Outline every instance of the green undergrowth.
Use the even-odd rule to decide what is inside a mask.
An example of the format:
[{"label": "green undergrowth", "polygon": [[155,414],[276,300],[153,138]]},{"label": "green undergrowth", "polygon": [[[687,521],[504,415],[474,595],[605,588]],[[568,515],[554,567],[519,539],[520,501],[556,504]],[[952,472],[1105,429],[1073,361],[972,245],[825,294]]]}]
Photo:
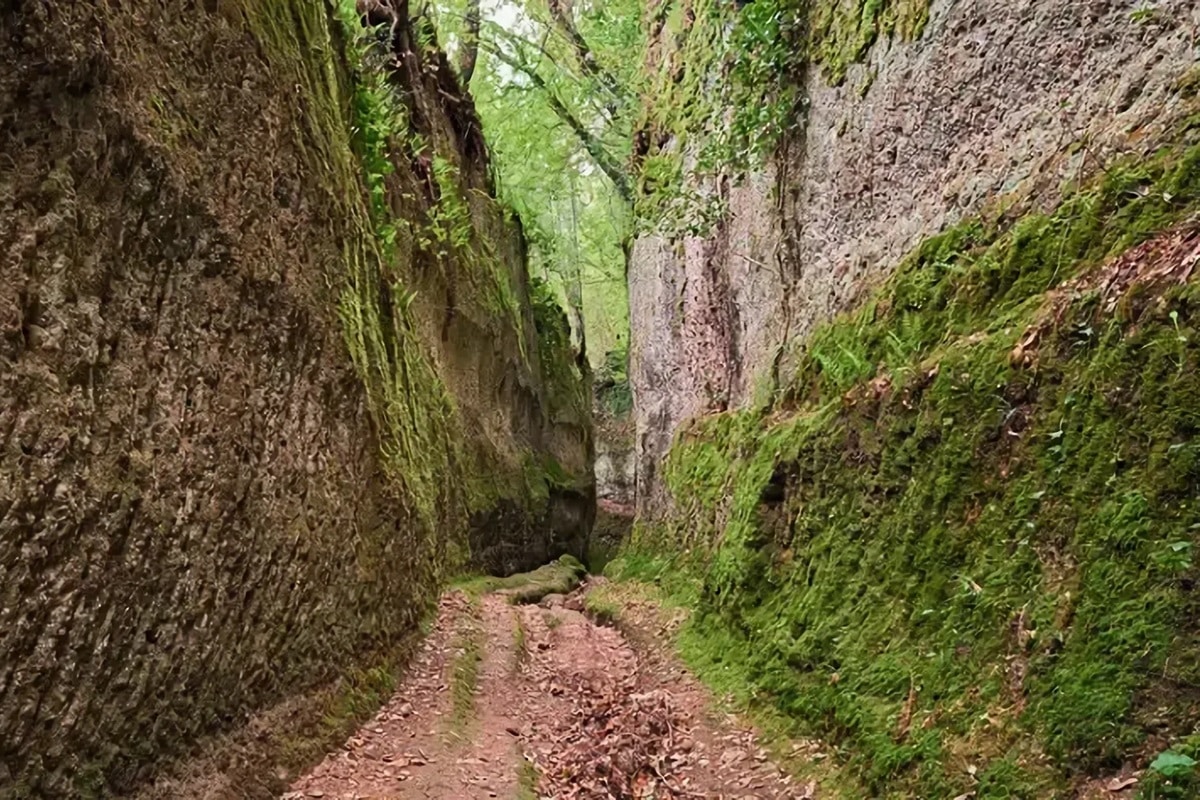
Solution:
[{"label": "green undergrowth", "polygon": [[[1149,158],[1130,157],[1108,164],[1095,183],[1070,193],[1055,211],[989,221],[968,220],[922,243],[902,264],[889,284],[856,312],[821,328],[802,344],[796,375],[785,388],[785,404],[802,404],[835,397],[876,374],[886,374],[894,384],[910,380],[923,368],[922,360],[969,336],[1010,336],[1035,317],[1046,292],[1084,270],[1096,266],[1160,231],[1192,218],[1200,201],[1200,144],[1166,148]],[[1180,135],[1188,142],[1200,137],[1200,117],[1185,124]]]},{"label": "green undergrowth", "polygon": [[502,577],[484,576],[464,576],[451,585],[473,598],[492,593],[503,594],[513,605],[536,603],[549,594],[568,594],[578,586],[588,571],[577,559],[569,555],[564,556],[531,572]]},{"label": "green undergrowth", "polygon": [[1176,144],[1145,158],[1115,162],[1052,211],[965,222],[919,246],[869,302],[819,328],[793,357],[794,370],[775,400],[761,408],[701,418],[680,431],[664,469],[676,513],[654,526],[641,525],[615,569],[651,578],[693,612],[679,642],[686,659],[706,681],[782,723],[786,735],[821,739],[869,797],[1065,797],[1083,777],[1151,760],[1165,743],[1195,732],[1200,721],[1200,636],[1194,555],[1200,523],[1200,286],[1135,283],[1105,297],[1096,271],[1135,245],[1178,225],[1194,230],[1200,205],[1200,148],[1195,121],[1181,127]]},{"label": "green undergrowth", "polygon": [[1138,800],[1181,800],[1200,796],[1200,732],[1175,742],[1171,748],[1159,754],[1151,763],[1141,779],[1138,791]]}]

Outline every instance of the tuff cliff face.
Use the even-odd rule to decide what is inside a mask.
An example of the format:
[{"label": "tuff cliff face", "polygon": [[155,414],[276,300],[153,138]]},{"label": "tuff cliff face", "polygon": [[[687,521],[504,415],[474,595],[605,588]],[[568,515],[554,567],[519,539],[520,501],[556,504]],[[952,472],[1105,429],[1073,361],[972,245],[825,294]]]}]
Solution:
[{"label": "tuff cliff face", "polygon": [[[0,9],[0,239],[0,794],[7,796],[104,796],[129,791],[204,735],[236,726],[254,711],[389,653],[425,613],[439,580],[470,557],[480,566],[503,571],[585,548],[592,503],[589,391],[570,351],[563,320],[545,303],[531,302],[520,232],[490,196],[486,157],[471,108],[437,50],[417,47],[374,79],[348,65],[353,26],[339,23],[332,4],[294,1],[127,4],[9,2]],[[397,101],[406,125],[378,114]]]},{"label": "tuff cliff face", "polygon": [[[1168,751],[1196,755],[1198,646],[1195,620],[1200,477],[1195,399],[1200,368],[1197,263],[1200,234],[1200,77],[1193,4],[923,2],[757,0],[743,7],[757,25],[735,25],[720,5],[699,1],[655,5],[649,66],[657,75],[638,145],[645,227],[631,258],[632,364],[638,457],[638,523],[615,573],[653,579],[693,612],[681,645],[695,670],[788,733],[838,755],[813,774],[851,797],[1080,797]],[[713,163],[723,120],[744,136],[775,126],[766,161],[745,175]],[[713,114],[697,107],[725,81],[732,96],[760,100]],[[771,67],[719,46],[732,30]],[[1185,791],[1151,768],[1139,792]]]},{"label": "tuff cliff face", "polygon": [[[666,503],[659,465],[681,423],[696,414],[749,404],[772,384],[779,348],[801,340],[819,323],[862,299],[923,239],[986,209],[1026,202],[1051,203],[1063,187],[1099,171],[1118,153],[1151,151],[1180,107],[1179,79],[1195,61],[1196,9],[1188,2],[1164,2],[1141,14],[1124,2],[1054,0],[1032,3],[922,1],[875,4],[846,0],[816,3],[789,47],[812,55],[789,79],[800,98],[776,157],[744,181],[708,177],[686,189],[721,199],[723,211],[702,235],[641,235],[634,244],[629,273],[633,337],[631,377],[635,389],[640,512],[657,515]],[[714,3],[657,3],[650,66],[669,65],[678,84],[687,85],[689,69],[704,68],[685,32],[671,24],[672,13],[702,17]],[[675,130],[653,126],[642,134],[662,142],[664,150],[679,146]],[[705,144],[694,137],[682,145],[692,155]],[[706,80],[729,82],[714,68]]]}]

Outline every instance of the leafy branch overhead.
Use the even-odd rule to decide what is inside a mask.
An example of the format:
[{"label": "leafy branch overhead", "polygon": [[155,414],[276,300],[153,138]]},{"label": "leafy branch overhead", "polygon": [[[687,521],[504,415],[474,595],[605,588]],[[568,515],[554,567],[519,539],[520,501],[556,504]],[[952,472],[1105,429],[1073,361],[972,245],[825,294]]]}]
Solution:
[{"label": "leafy branch overhead", "polygon": [[631,171],[632,131],[640,61],[629,56],[642,52],[641,3],[631,0],[587,4],[548,0],[436,0],[426,9],[436,21],[439,41],[450,51],[464,87],[468,85],[483,123],[498,193],[520,219],[529,242],[532,271],[547,280],[569,312],[580,336],[586,319],[588,350],[598,366],[606,353],[623,347],[628,338],[628,315],[624,276],[625,247],[630,233],[635,184]]},{"label": "leafy branch overhead", "polygon": [[543,78],[534,65],[518,56],[510,55],[498,47],[490,47],[489,52],[502,63],[508,65],[528,78],[536,88],[544,92],[546,102],[559,118],[570,128],[594,163],[612,182],[621,198],[627,202],[632,202],[632,191],[630,187],[627,167],[619,163],[600,138],[589,129],[567,105],[552,86]]}]

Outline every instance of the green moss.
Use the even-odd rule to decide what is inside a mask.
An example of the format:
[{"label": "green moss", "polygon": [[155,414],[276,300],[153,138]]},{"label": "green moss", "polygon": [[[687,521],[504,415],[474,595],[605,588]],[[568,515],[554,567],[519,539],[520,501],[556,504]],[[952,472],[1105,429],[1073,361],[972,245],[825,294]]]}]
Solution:
[{"label": "green moss", "polygon": [[[1186,128],[1177,147],[1116,165],[1047,214],[967,222],[922,244],[868,304],[820,328],[805,343],[780,405],[702,418],[680,431],[664,470],[677,510],[657,528],[641,528],[611,571],[671,584],[694,613],[679,642],[687,661],[714,687],[786,721],[789,734],[828,740],[871,796],[950,796],[986,788],[990,797],[1043,797],[1063,790],[1077,772],[1094,773],[1141,755],[1149,724],[1165,702],[1173,711],[1153,724],[1184,734],[1200,721],[1191,706],[1168,699],[1200,676],[1200,638],[1195,637],[1192,556],[1200,526],[1200,288],[1132,289],[1110,312],[1086,286],[1088,271],[1200,210],[1200,147]],[[1030,326],[1041,326],[1035,369],[1011,358],[1015,346]],[[1075,276],[1086,283],[1052,301],[1053,291]]]},{"label": "green moss", "polygon": [[549,594],[567,594],[577,587],[588,571],[577,559],[569,555],[564,556],[529,573],[521,573],[501,578],[490,576],[465,576],[452,584],[470,597],[477,598],[486,593],[496,593],[504,595],[514,604],[536,603]]},{"label": "green moss", "polygon": [[873,376],[879,368],[893,379],[909,377],[942,343],[977,333],[993,334],[1028,320],[1042,303],[1044,292],[1184,219],[1200,201],[1200,145],[1166,150],[1145,161],[1133,158],[1112,165],[1095,184],[1071,194],[1055,211],[1045,214],[1031,214],[1016,220],[967,221],[922,243],[901,265],[890,285],[858,311],[818,330],[804,345],[797,374],[787,389],[791,401],[801,401],[819,394],[830,398]]},{"label": "green moss", "polygon": [[536,767],[523,753],[519,753],[518,779],[517,800],[537,800],[537,785],[540,778]]},{"label": "green moss", "polygon": [[810,4],[810,36],[813,60],[821,64],[830,83],[838,84],[842,82],[850,65],[863,61],[879,36],[895,36],[907,42],[920,37],[928,20],[929,0],[826,0]]},{"label": "green moss", "polygon": [[[929,0],[825,0],[813,4],[799,0],[761,0],[741,6],[717,0],[667,0],[657,11],[666,22],[651,48],[651,76],[644,90],[643,116],[636,127],[649,146],[639,155],[636,215],[641,227],[672,235],[705,233],[727,213],[719,193],[704,190],[707,181],[723,177],[740,179],[763,164],[789,133],[799,129],[803,115],[802,88],[804,71],[816,63],[830,83],[841,84],[851,64],[863,62],[879,36],[892,36],[908,42],[920,36],[928,20]],[[862,96],[868,91],[875,77],[870,72],[858,90]]]},{"label": "green moss", "polygon": [[[417,289],[431,269],[452,292],[454,308],[500,342],[511,343],[521,359],[511,367],[545,386],[550,415],[586,428],[590,421],[590,386],[577,368],[565,319],[551,319],[540,303],[532,309],[538,330],[529,330],[530,307],[523,295],[522,278],[496,251],[491,224],[503,215],[492,199],[470,197],[462,176],[461,154],[435,130],[423,136],[411,128],[407,107],[383,67],[374,34],[362,30],[353,1],[337,0],[335,21],[325,5],[284,0],[245,4],[243,13],[273,65],[305,97],[307,130],[297,132],[297,142],[337,212],[331,216],[330,240],[343,242],[344,261],[331,267],[326,281],[335,293],[348,351],[366,392],[385,468],[413,516],[414,536],[430,556],[425,562],[430,584],[440,578],[441,565],[459,566],[467,549],[466,520],[501,504],[527,507],[531,518],[541,513],[552,489],[568,482],[557,463],[536,452],[512,463],[457,407],[455,397],[438,370],[438,342],[427,341],[417,320],[422,306]],[[411,165],[419,161],[430,164],[430,202]]]},{"label": "green moss", "polygon": [[348,351],[363,382],[388,473],[399,484],[430,549],[440,546],[435,540],[449,509],[461,508],[465,501],[446,477],[457,473],[465,442],[450,394],[437,373],[428,350],[417,334],[410,307],[414,294],[405,288],[395,264],[405,238],[411,235],[409,222],[395,217],[387,186],[396,168],[392,155],[392,144],[407,131],[406,115],[381,71],[366,66],[371,37],[360,30],[353,3],[337,3],[342,25],[337,29],[326,5],[281,0],[243,5],[244,20],[263,46],[272,67],[306,98],[305,130],[296,132],[300,150],[312,166],[313,180],[325,190],[336,213],[330,221],[330,239],[344,242],[344,262],[332,266],[326,280],[336,293]]},{"label": "green moss", "polygon": [[588,592],[584,599],[585,610],[595,621],[602,625],[613,625],[619,616],[620,608],[617,601],[609,597],[602,591]]},{"label": "green moss", "polygon": [[1186,99],[1191,99],[1200,94],[1200,65],[1194,65],[1179,78],[1175,83],[1174,88],[1180,95]]},{"label": "green moss", "polygon": [[317,735],[289,741],[285,758],[290,764],[304,764],[312,759],[312,747],[315,742],[325,745],[349,734],[360,724],[374,715],[391,696],[395,689],[397,681],[395,664],[389,660],[368,668],[352,670],[340,680],[325,704],[320,730]]},{"label": "green moss", "polygon": [[[255,733],[255,745],[266,748],[270,754],[264,763],[275,763],[284,775],[296,775],[315,764],[333,747],[337,746],[374,715],[392,695],[403,667],[415,652],[420,639],[415,632],[394,648],[364,660],[363,666],[348,670],[335,682],[313,692],[300,703],[288,709],[285,724],[267,724],[268,734]],[[428,614],[421,625],[428,626],[433,618]]]}]

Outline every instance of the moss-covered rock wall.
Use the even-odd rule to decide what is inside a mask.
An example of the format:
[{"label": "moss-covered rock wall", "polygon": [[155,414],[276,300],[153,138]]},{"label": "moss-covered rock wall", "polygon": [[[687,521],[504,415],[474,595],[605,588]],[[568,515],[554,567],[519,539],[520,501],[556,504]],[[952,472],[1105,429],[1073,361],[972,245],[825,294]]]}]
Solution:
[{"label": "moss-covered rock wall", "polygon": [[647,11],[650,45],[646,58],[648,84],[635,150],[639,171],[638,236],[630,263],[632,318],[631,377],[636,393],[640,509],[650,515],[666,508],[658,467],[680,422],[697,414],[745,405],[772,389],[783,343],[804,337],[818,323],[862,300],[919,241],[988,207],[1034,197],[1048,202],[1122,152],[1150,150],[1181,102],[1178,85],[1195,63],[1195,7],[1187,1],[1134,5],[1050,0],[1028,3],[909,0],[759,0],[742,6],[717,0],[662,0]]},{"label": "moss-covered rock wall", "polygon": [[781,712],[795,733],[829,739],[864,793],[878,795],[1036,797],[1064,794],[1082,778],[1145,763],[1194,732],[1200,713],[1192,687],[1199,645],[1193,618],[1200,476],[1191,453],[1197,447],[1195,292],[1200,128],[1192,121],[1179,144],[1148,161],[1124,164],[1053,211],[966,223],[922,244],[863,308],[816,328],[782,398],[773,406],[697,419],[680,431],[664,472],[677,511],[666,524],[642,526],[632,552],[679,560],[696,583],[690,653],[702,672],[736,674],[739,694]]},{"label": "moss-covered rock wall", "polygon": [[[732,51],[687,43],[705,17],[699,3],[662,4],[660,48],[649,55],[664,77],[649,99],[642,141],[644,233],[631,263],[635,403],[639,449],[639,525],[615,572],[654,578],[693,612],[680,646],[701,675],[826,760],[810,762],[826,794],[854,797],[1074,797],[1151,763],[1163,750],[1197,756],[1195,588],[1200,475],[1196,471],[1196,266],[1200,212],[1196,52],[1186,30],[1194,10],[1164,2],[1153,9],[1066,3],[754,3],[768,22],[735,34],[775,70],[757,74]],[[693,68],[763,102],[717,120],[679,93],[705,84]],[[1190,796],[1197,788],[1151,769],[1139,785],[1144,797]]]},{"label": "moss-covered rock wall", "polygon": [[402,61],[372,55],[353,18],[333,3],[273,0],[143,3],[55,3],[9,0],[0,7],[0,230],[0,796],[108,796],[130,791],[206,735],[237,726],[255,711],[387,654],[418,625],[442,577],[470,560],[495,571],[530,565],[565,551],[584,555],[592,492],[588,388],[557,319],[533,313],[520,231],[492,198],[478,123],[437,49],[402,22],[399,32],[415,43]]}]

